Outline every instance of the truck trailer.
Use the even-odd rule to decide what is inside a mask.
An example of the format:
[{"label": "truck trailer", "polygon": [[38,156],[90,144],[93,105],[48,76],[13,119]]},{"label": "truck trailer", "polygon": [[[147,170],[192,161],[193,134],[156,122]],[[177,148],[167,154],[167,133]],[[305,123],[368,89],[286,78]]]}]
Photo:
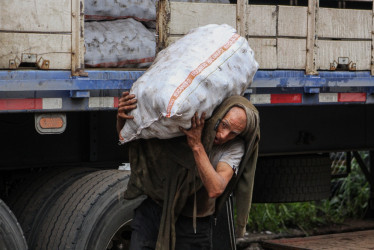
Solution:
[{"label": "truck trailer", "polygon": [[[144,197],[126,201],[123,196],[131,171],[128,165],[127,145],[119,146],[115,123],[119,98],[147,69],[101,68],[84,68],[84,0],[42,0],[26,1],[16,0],[4,2],[0,8],[0,136],[2,142],[0,162],[0,249],[128,249],[131,236],[131,222],[134,210]],[[253,197],[253,203],[310,201],[329,198],[332,178],[330,152],[346,152],[360,161],[359,150],[370,150],[370,158],[374,157],[374,9],[372,1],[283,0],[216,3],[177,2],[166,0],[158,0],[157,5],[156,31],[157,51],[161,50],[184,35],[191,29],[211,23],[228,24],[236,28],[239,34],[248,39],[260,67],[245,95],[259,110],[261,127],[260,154],[256,170]],[[228,210],[222,212],[221,226],[216,229],[215,249],[234,249],[234,241],[226,238],[226,228],[232,226]],[[362,168],[371,186],[369,211],[374,211],[374,160],[367,166],[361,161]]]}]

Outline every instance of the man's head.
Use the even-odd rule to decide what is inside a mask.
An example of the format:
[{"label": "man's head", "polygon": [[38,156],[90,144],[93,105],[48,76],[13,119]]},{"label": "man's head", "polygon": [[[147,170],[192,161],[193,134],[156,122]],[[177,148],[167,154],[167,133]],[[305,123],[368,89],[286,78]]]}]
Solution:
[{"label": "man's head", "polygon": [[234,105],[227,113],[219,124],[216,131],[216,135],[214,140],[214,144],[217,145],[221,145],[233,139],[245,130],[247,120],[246,113],[243,108],[235,106]]}]

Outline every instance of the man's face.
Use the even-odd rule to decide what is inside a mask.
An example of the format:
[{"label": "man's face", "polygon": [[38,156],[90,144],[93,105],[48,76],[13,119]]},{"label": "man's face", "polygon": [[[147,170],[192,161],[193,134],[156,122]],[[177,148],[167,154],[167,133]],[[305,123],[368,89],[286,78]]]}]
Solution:
[{"label": "man's face", "polygon": [[246,125],[246,115],[245,111],[241,108],[237,107],[232,107],[229,111],[224,117],[220,123],[217,129],[216,135],[214,140],[214,144],[217,145],[221,145],[233,139],[238,135],[245,129]]}]

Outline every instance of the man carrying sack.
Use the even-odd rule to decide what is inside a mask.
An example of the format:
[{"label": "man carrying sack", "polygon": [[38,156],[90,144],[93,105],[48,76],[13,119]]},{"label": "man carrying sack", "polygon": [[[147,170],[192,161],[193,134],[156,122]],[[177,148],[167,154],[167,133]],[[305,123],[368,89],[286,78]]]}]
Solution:
[{"label": "man carrying sack", "polygon": [[[212,219],[233,192],[236,199],[237,218],[236,225],[236,237],[243,237],[251,203],[255,169],[258,153],[258,145],[260,137],[258,112],[248,100],[240,96],[233,96],[228,98],[217,108],[209,119],[205,121],[205,112],[199,116],[196,112],[191,121],[191,129],[179,128],[186,136],[163,140],[158,139],[136,140],[129,143],[129,154],[132,173],[125,196],[126,199],[133,199],[145,193],[148,197],[136,210],[132,225],[133,231],[130,249],[212,249]],[[127,119],[134,119],[127,113],[136,108],[136,101],[135,96],[125,92],[120,99],[117,117],[117,130],[119,134]]]}]

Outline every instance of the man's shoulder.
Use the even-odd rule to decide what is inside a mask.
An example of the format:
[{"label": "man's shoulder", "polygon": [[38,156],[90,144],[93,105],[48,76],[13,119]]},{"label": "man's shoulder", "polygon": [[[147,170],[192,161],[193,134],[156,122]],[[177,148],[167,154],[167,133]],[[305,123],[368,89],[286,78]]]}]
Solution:
[{"label": "man's shoulder", "polygon": [[240,155],[240,157],[244,154],[245,146],[244,140],[241,138],[236,138],[232,140],[225,143],[221,145],[214,146],[212,150],[212,151],[214,154],[218,154],[220,153],[225,155],[229,154]]},{"label": "man's shoulder", "polygon": [[238,137],[235,138],[225,143],[224,146],[227,149],[233,148],[242,149],[244,151],[245,142],[242,138]]}]

